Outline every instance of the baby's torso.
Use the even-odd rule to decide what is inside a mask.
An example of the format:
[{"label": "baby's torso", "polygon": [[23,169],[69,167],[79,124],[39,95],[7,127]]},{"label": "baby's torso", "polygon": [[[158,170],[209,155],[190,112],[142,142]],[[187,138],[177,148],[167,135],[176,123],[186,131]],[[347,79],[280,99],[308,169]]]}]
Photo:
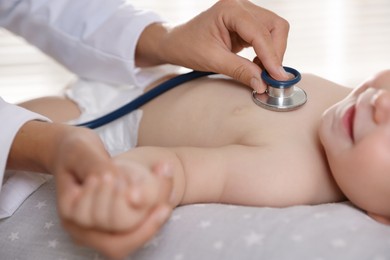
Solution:
[{"label": "baby's torso", "polygon": [[251,98],[251,90],[233,81],[221,79],[201,79],[187,83],[159,97],[143,107],[144,115],[140,127],[138,145],[216,147],[233,144],[262,147],[258,153],[259,161],[262,165],[262,171],[269,171],[284,175],[283,179],[287,182],[294,182],[307,190],[318,192],[318,196],[314,198],[314,203],[340,198],[340,195],[330,176],[328,166],[317,133],[317,129],[323,111],[346,95],[348,91],[332,83],[310,75],[304,75],[302,80],[298,85],[306,90],[308,97],[308,101],[302,108],[289,112],[272,112],[255,105]]}]

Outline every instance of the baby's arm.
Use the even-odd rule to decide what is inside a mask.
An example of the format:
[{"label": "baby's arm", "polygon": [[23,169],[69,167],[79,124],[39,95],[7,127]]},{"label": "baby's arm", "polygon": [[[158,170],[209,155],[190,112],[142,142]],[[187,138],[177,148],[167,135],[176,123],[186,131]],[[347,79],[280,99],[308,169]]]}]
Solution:
[{"label": "baby's arm", "polygon": [[174,206],[185,204],[200,203],[231,203],[245,205],[255,205],[259,206],[272,203],[272,190],[271,179],[276,177],[266,174],[265,162],[266,158],[259,155],[260,147],[253,147],[241,145],[229,145],[224,147],[210,148],[182,147],[173,148],[169,147],[165,148],[161,147],[138,147],[127,152],[116,158],[125,161],[134,161],[144,165],[150,168],[157,163],[164,162],[168,164],[174,176],[173,201]]}]

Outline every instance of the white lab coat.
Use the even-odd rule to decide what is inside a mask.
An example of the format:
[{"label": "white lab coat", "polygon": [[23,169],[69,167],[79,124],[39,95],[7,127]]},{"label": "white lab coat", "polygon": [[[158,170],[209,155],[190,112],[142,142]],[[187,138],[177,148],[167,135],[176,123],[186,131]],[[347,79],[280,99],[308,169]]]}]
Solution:
[{"label": "white lab coat", "polygon": [[[51,56],[70,70],[81,77],[112,83],[143,85],[155,80],[157,76],[156,70],[166,71],[166,68],[157,68],[153,70],[136,68],[134,60],[135,47],[139,37],[144,28],[152,23],[163,21],[158,15],[148,11],[138,10],[124,0],[0,0],[0,26],[5,28],[23,37],[29,42]],[[47,120],[46,118],[16,106],[7,103],[0,98],[0,120],[1,124],[0,133],[0,190],[3,181],[7,157],[13,140],[17,132],[24,123],[34,119]],[[5,187],[5,182],[0,195],[0,218],[13,213],[3,211],[14,211],[18,205],[12,205],[6,209],[2,208],[10,196],[3,194],[5,190],[15,190],[16,188]]]}]

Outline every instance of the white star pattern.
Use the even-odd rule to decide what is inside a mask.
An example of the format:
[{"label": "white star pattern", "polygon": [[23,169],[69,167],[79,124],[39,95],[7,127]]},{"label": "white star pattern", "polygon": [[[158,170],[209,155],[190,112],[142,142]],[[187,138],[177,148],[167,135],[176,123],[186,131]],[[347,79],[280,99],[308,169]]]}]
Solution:
[{"label": "white star pattern", "polygon": [[281,221],[286,224],[290,223],[291,221],[291,219],[286,217],[284,218],[282,218]]},{"label": "white star pattern", "polygon": [[39,201],[35,207],[39,209],[41,209],[43,207],[47,206],[46,201]]},{"label": "white star pattern", "polygon": [[246,242],[247,246],[260,245],[262,244],[262,241],[264,236],[261,234],[256,233],[252,231],[249,235],[245,237]]},{"label": "white star pattern", "polygon": [[172,221],[176,221],[181,219],[181,215],[179,214],[175,214],[169,219]]},{"label": "white star pattern", "polygon": [[343,248],[347,245],[346,244],[345,240],[341,239],[335,239],[331,241],[332,246],[336,248]]},{"label": "white star pattern", "polygon": [[359,230],[359,227],[355,225],[351,225],[349,228],[350,231],[355,232]]},{"label": "white star pattern", "polygon": [[175,254],[174,260],[180,260],[184,259],[184,258],[183,254],[177,254],[176,256]]},{"label": "white star pattern", "polygon": [[[261,213],[238,208],[225,210],[221,213],[225,214],[230,213],[229,218],[223,220],[229,223],[230,217],[241,225],[239,230],[235,232],[233,239],[226,237],[220,218],[211,215],[190,217],[188,213],[179,211],[173,213],[171,219],[171,225],[191,225],[195,238],[204,243],[207,253],[205,258],[216,259],[226,256],[226,251],[242,250],[253,254],[262,253],[268,251],[268,241],[271,245],[275,240],[272,228],[261,225],[251,225],[266,216]],[[315,245],[310,249],[317,250],[310,253],[309,260],[327,260],[328,252],[335,255],[350,250],[355,243],[356,232],[366,229],[357,220],[344,223],[340,233],[324,234],[314,234],[305,227],[294,226],[298,218],[293,214],[281,214],[271,218],[274,224],[282,224],[290,222],[285,233],[276,237],[281,248],[287,247],[299,250],[307,250],[307,245],[312,243],[312,237],[319,236],[321,240],[322,246]],[[53,260],[71,260],[70,256],[63,254],[57,255],[56,250],[61,252],[68,247],[68,242],[56,232],[61,226],[56,218],[52,216],[46,216],[33,227],[42,234],[40,242],[43,256],[53,254]],[[19,248],[29,236],[23,229],[13,227],[4,232],[4,240],[10,247]],[[161,247],[170,246],[175,240],[165,240],[167,233],[162,232],[149,241],[145,251],[157,250]],[[333,217],[332,213],[321,212],[316,213],[311,212],[306,215],[312,226],[324,225],[326,230],[326,222]],[[37,212],[42,212],[52,208],[50,200],[44,198],[32,200],[31,207]],[[179,248],[169,254],[169,260],[186,260],[190,256],[177,244],[173,244]],[[369,260],[389,260],[385,250],[372,251]],[[96,253],[88,254],[89,260],[101,260],[106,259],[103,255]],[[384,245],[390,246],[390,239],[388,235],[381,239]],[[13,257],[6,257],[10,259],[17,260]],[[129,260],[134,259],[129,256]],[[211,232],[212,236],[207,235]]]},{"label": "white star pattern", "polygon": [[8,238],[12,241],[18,240],[19,238],[19,233],[17,232],[12,232],[9,236]]},{"label": "white star pattern", "polygon": [[198,226],[203,229],[207,228],[211,226],[211,222],[209,221],[201,221]]},{"label": "white star pattern", "polygon": [[328,216],[328,214],[324,212],[321,212],[314,214],[314,218],[319,219],[323,218]]},{"label": "white star pattern", "polygon": [[250,214],[247,214],[243,215],[244,220],[245,219],[249,219],[252,218],[252,215]]},{"label": "white star pattern", "polygon": [[144,249],[145,248],[152,246],[157,247],[159,244],[161,238],[157,236],[154,237],[154,238],[144,245]]},{"label": "white star pattern", "polygon": [[224,245],[223,241],[216,241],[213,245],[213,246],[216,250],[220,250],[223,249]]},{"label": "white star pattern", "polygon": [[48,247],[51,248],[56,248],[58,244],[58,242],[55,238],[54,240],[50,240],[48,243]]},{"label": "white star pattern", "polygon": [[296,242],[301,242],[303,239],[304,238],[300,235],[296,234],[291,236],[291,240],[295,241]]},{"label": "white star pattern", "polygon": [[46,222],[44,226],[45,229],[49,229],[53,226],[54,226],[53,222],[51,220],[50,222]]}]

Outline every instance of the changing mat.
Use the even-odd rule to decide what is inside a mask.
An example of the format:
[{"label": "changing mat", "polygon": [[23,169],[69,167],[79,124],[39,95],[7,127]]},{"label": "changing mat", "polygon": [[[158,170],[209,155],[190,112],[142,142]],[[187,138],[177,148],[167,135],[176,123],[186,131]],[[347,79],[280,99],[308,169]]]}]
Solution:
[{"label": "changing mat", "polygon": [[[349,203],[333,203],[313,206],[297,206],[285,208],[267,208],[236,206],[216,204],[203,204],[184,206],[175,209],[169,221],[151,241],[132,255],[125,259],[130,260],[254,260],[291,260],[295,259],[310,260],[390,260],[390,227],[376,222]],[[49,180],[27,199],[11,218],[0,220],[0,259],[19,259],[40,260],[44,259],[61,260],[100,260],[107,259],[93,250],[73,244],[68,235],[62,228],[56,213],[56,205],[54,180]]]}]

